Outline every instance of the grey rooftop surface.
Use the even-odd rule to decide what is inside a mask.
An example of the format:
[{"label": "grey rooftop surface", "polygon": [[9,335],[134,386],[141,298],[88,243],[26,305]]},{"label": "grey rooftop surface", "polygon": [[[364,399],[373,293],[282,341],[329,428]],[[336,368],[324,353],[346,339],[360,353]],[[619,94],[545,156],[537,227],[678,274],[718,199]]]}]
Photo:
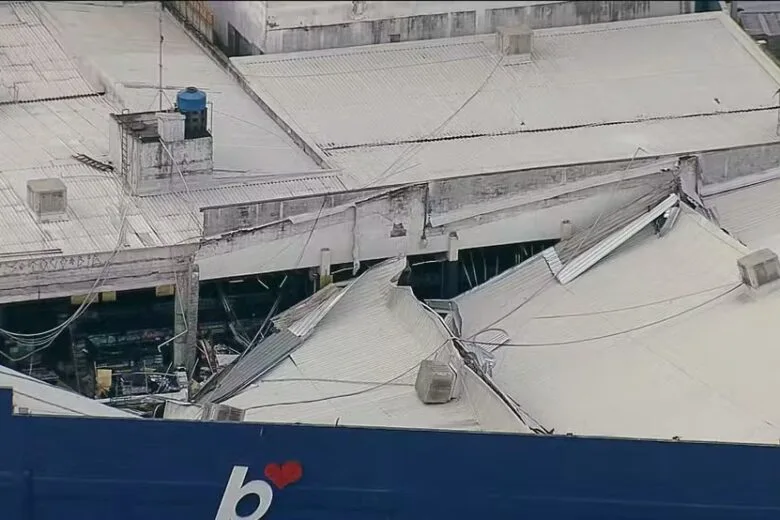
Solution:
[{"label": "grey rooftop surface", "polygon": [[723,183],[710,187],[711,192],[703,198],[705,205],[720,225],[736,238],[752,249],[769,248],[776,252],[780,251],[780,167],[738,179],[738,183]]},{"label": "grey rooftop surface", "polygon": [[[178,91],[189,86],[195,86],[206,92],[212,112],[215,169],[234,172],[249,171],[268,174],[301,173],[315,171],[319,168],[249,96],[229,74],[197,45],[167,11],[163,18],[163,83],[165,94],[164,107],[169,108]],[[158,11],[156,2],[129,3],[121,7],[77,5],[66,2],[48,2],[43,4],[52,21],[51,25],[64,45],[107,91],[109,98],[116,97],[121,104],[133,112],[153,110],[159,107],[157,93],[159,80],[158,63],[159,46]]]},{"label": "grey rooftop surface", "polygon": [[[202,206],[237,204],[343,190],[345,185],[334,175],[322,171],[219,66],[196,45],[166,12],[164,16],[165,57],[163,71],[168,99],[185,86],[196,85],[206,91],[212,104],[215,168],[212,182],[194,187],[190,192],[143,197],[126,196],[118,175],[90,167],[73,158],[80,153],[101,162],[108,161],[108,131],[110,114],[126,108],[142,111],[156,108],[158,14],[154,3],[130,4],[120,8],[67,3],[0,3],[0,237],[0,259],[23,259],[42,255],[108,253],[117,247],[122,208],[126,208],[127,242],[130,248],[167,246],[197,241],[202,233]],[[67,219],[46,223],[38,222],[26,203],[27,181],[58,178],[68,189]]]},{"label": "grey rooftop surface", "polygon": [[260,96],[318,146],[332,165],[344,169],[356,185],[393,184],[480,173],[631,158],[641,149],[654,156],[776,141],[776,103],[772,97],[780,85],[777,68],[727,15],[720,13],[695,14],[534,31],[531,59],[498,55],[495,34],[274,55],[240,57],[231,59]]},{"label": "grey rooftop surface", "polygon": [[[482,431],[529,432],[528,428],[509,408],[462,360],[449,339],[449,333],[439,319],[416,299],[409,287],[398,286],[397,281],[406,264],[406,258],[394,258],[371,268],[344,288],[328,287],[290,312],[277,317],[276,324],[281,330],[265,339],[227,371],[218,383],[198,397],[200,403],[218,402],[245,410],[245,421],[386,427]],[[460,367],[460,396],[446,404],[428,405],[421,403],[415,391],[414,384],[420,362],[431,357]],[[167,413],[166,418],[188,418]]]},{"label": "grey rooftop surface", "polygon": [[[540,424],[560,434],[719,441],[775,444],[780,434],[777,398],[780,384],[775,374],[780,354],[771,338],[780,333],[776,317],[780,311],[780,292],[773,290],[757,297],[741,284],[736,261],[750,250],[684,204],[678,219],[669,232],[660,238],[649,225],[632,235],[623,236],[622,244],[587,270],[565,285],[556,280],[544,255],[540,255],[456,299],[463,322],[463,337],[475,341],[488,341],[497,335],[502,337],[489,347],[495,356],[494,381]],[[598,253],[600,245],[582,253],[582,257]]]}]

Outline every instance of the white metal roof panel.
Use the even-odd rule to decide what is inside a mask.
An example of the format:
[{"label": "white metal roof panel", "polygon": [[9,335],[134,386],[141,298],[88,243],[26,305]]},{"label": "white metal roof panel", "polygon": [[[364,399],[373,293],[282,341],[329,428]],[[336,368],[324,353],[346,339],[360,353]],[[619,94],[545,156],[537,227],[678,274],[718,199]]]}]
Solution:
[{"label": "white metal roof panel", "polygon": [[[447,429],[528,431],[490,389],[472,379],[463,397],[444,405],[427,406],[420,402],[414,389],[414,382],[420,360],[448,352],[451,347],[446,330],[431,313],[425,311],[408,287],[397,287],[394,281],[406,264],[405,259],[395,259],[372,268],[341,293],[341,297],[314,328],[310,336],[279,365],[250,387],[224,403],[245,409],[247,420],[260,421]],[[473,408],[477,399],[483,405],[481,410]]]},{"label": "white metal roof panel", "polygon": [[83,77],[58,44],[56,40],[36,17],[32,6],[28,3],[15,2],[0,5],[1,17],[8,22],[0,25],[0,101],[25,101],[94,94],[96,92]]},{"label": "white metal roof panel", "polygon": [[654,155],[660,156],[775,142],[778,138],[776,131],[777,123],[777,111],[762,111],[742,114],[720,114],[711,116],[582,128],[549,132],[527,133],[440,141],[420,145],[398,145],[347,149],[329,152],[332,160],[355,178],[357,185],[397,184],[474,174],[627,159],[635,156]]},{"label": "white metal roof panel", "polygon": [[[169,80],[180,80],[186,86],[198,78],[209,79],[202,86],[233,102],[241,121],[214,119],[230,142],[229,132],[242,134],[232,142],[239,148],[245,140],[261,147],[252,151],[252,159],[241,167],[252,171],[250,176],[241,171],[216,171],[213,183],[193,187],[189,192],[139,198],[127,197],[114,174],[102,172],[76,161],[73,156],[81,153],[99,161],[108,161],[108,114],[119,111],[105,97],[98,96],[81,73],[99,76],[103,73],[91,67],[108,65],[109,75],[119,70],[122,79],[135,78],[136,84],[123,87],[126,92],[153,89],[155,82],[138,83],[138,78],[156,77],[157,36],[154,6],[128,6],[121,8],[49,5],[64,17],[59,32],[43,22],[47,14],[31,3],[0,3],[0,17],[10,22],[0,24],[0,234],[0,255],[17,258],[55,249],[67,255],[111,251],[117,245],[122,209],[127,206],[127,243],[134,248],[160,246],[195,241],[201,236],[202,206],[227,205],[345,190],[344,184],[334,174],[278,175],[288,168],[265,153],[273,152],[290,166],[297,163],[302,174],[309,168],[297,162],[298,147],[276,150],[268,139],[281,132],[232,80],[196,46],[176,24],[166,18],[166,49],[171,55]],[[26,182],[33,179],[59,178],[65,182],[68,192],[68,218],[60,222],[41,223],[33,216],[26,202]],[[67,49],[86,52],[79,59],[82,71],[60,45],[64,33],[83,45]],[[8,102],[2,88],[9,81],[17,83],[17,102]],[[154,66],[146,70],[145,65],[154,47]],[[233,157],[241,154],[228,146],[226,155]],[[100,43],[92,39],[100,35],[108,40]],[[132,33],[131,44],[122,37]],[[94,52],[108,52],[94,58]],[[267,170],[275,175],[260,175]]]},{"label": "white metal roof panel", "polygon": [[[772,370],[780,359],[780,354],[766,338],[772,336],[780,303],[780,294],[775,291],[753,301],[740,291],[736,260],[748,250],[690,209],[684,209],[675,227],[661,239],[647,229],[565,287],[555,283],[530,285],[513,300],[516,311],[507,315],[496,308],[494,327],[504,329],[511,338],[510,343],[495,350],[494,380],[540,423],[560,433],[617,436],[775,443],[780,431],[776,400],[780,385]],[[470,305],[490,306],[503,284],[499,281],[469,294]],[[540,265],[539,257],[503,279],[509,280]],[[480,323],[463,332],[469,337],[484,326]],[[535,297],[528,300],[527,291],[542,286]]]},{"label": "white metal roof panel", "polygon": [[[544,149],[559,163],[633,156],[637,147],[674,152],[697,147],[712,148],[731,143],[706,127],[719,124],[719,118],[704,115],[737,113],[722,125],[756,126],[745,110],[771,109],[778,82],[772,63],[756,54],[755,44],[721,12],[534,31],[532,60],[524,63],[508,58],[500,62],[495,50],[495,36],[477,36],[276,55],[241,57],[232,60],[259,93],[295,122],[348,171],[383,170],[409,148],[409,142],[430,137],[455,139],[422,146],[422,150],[406,163],[422,165],[412,176],[428,175],[429,170],[457,174],[453,166],[465,161],[460,170],[472,171],[545,165]],[[778,139],[764,124],[744,137],[740,132],[727,132],[738,141],[762,142]],[[572,135],[583,144],[572,143]]]},{"label": "white metal roof panel", "polygon": [[[174,101],[178,90],[193,85],[207,92],[211,111],[215,169],[235,172],[250,171],[275,174],[312,172],[320,169],[243,90],[231,76],[198,46],[172,18],[168,12],[163,18],[163,80],[167,106]],[[77,5],[61,2],[46,2],[45,6],[67,47],[90,64],[112,94],[117,95],[131,111],[144,111],[157,108],[159,102],[156,98],[159,84],[158,56],[159,52],[158,14],[156,3],[127,4],[121,8],[93,5]]]},{"label": "white metal roof panel", "polygon": [[103,417],[131,418],[135,416],[126,412],[113,408],[67,390],[50,385],[0,365],[0,387],[11,388],[13,392],[13,402],[15,407],[26,408],[31,415],[57,415]]},{"label": "white metal roof panel", "polygon": [[708,196],[704,198],[705,205],[714,213],[720,225],[736,238],[752,248],[770,248],[776,251],[780,251],[780,179],[772,179],[755,185],[738,188],[720,194]]}]

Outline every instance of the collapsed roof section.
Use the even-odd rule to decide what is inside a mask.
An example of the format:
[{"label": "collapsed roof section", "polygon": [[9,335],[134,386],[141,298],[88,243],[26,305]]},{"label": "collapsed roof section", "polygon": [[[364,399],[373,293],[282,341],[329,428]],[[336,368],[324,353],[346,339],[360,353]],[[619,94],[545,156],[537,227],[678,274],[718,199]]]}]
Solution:
[{"label": "collapsed roof section", "polygon": [[[462,322],[464,341],[482,345],[494,355],[493,381],[548,431],[579,435],[774,443],[780,435],[775,397],[780,388],[771,368],[778,363],[777,349],[765,341],[777,327],[774,318],[780,310],[780,295],[771,282],[769,290],[757,291],[758,279],[743,282],[737,264],[750,250],[686,205],[678,204],[673,195],[634,219],[556,268],[551,261],[552,249],[455,299]],[[764,257],[777,264],[776,255],[767,252]]]},{"label": "collapsed roof section", "polygon": [[65,389],[48,384],[0,365],[0,387],[9,388],[13,391],[13,404],[15,413],[30,415],[52,415],[123,418],[134,418],[134,415],[103,404]]},{"label": "collapsed roof section", "polygon": [[[199,393],[194,406],[172,405],[166,408],[166,417],[200,419],[216,404],[242,411],[237,416],[245,421],[306,423],[411,428],[530,432],[519,413],[487,383],[480,369],[466,362],[451,338],[451,333],[437,314],[419,302],[408,288],[397,283],[406,266],[406,259],[396,258],[375,266],[344,287],[332,286],[275,319],[276,330]],[[452,375],[446,398],[438,404],[424,404],[430,394],[419,388],[428,367],[426,359]]]}]

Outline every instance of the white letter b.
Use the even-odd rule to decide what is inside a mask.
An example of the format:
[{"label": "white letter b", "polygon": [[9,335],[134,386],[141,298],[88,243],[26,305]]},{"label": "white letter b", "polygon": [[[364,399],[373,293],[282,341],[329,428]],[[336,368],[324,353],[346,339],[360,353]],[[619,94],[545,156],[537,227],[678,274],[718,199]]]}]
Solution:
[{"label": "white letter b", "polygon": [[[273,496],[273,491],[270,485],[266,482],[262,480],[256,480],[243,483],[249,468],[242,466],[235,466],[232,471],[223,495],[215,520],[259,520],[265,515],[270,507]],[[241,499],[250,495],[256,495],[260,501],[255,510],[255,511],[246,516],[239,516],[236,509]]]}]

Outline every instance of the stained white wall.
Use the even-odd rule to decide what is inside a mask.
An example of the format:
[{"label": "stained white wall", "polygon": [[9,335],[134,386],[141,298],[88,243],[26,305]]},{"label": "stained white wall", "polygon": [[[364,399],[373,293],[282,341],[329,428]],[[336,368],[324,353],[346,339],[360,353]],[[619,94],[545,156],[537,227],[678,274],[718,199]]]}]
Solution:
[{"label": "stained white wall", "polygon": [[527,23],[533,28],[559,27],[620,20],[673,15],[693,12],[695,2],[666,0],[586,1],[463,1],[451,2],[421,1],[415,2],[367,1],[362,9],[356,8],[351,1],[291,2],[281,1],[209,2],[215,14],[215,30],[223,42],[227,42],[228,23],[232,25],[248,41],[265,53],[291,52],[391,42],[395,37],[402,41],[491,33],[499,26]]},{"label": "stained white wall", "polygon": [[[271,223],[249,231],[240,231],[207,241],[202,247],[197,258],[202,280],[319,266],[321,248],[330,248],[333,265],[400,255],[413,255],[446,252],[451,231],[459,234],[458,248],[463,249],[560,238],[560,221],[569,219],[576,229],[589,226],[603,212],[608,212],[625,205],[647,192],[650,186],[668,183],[669,176],[650,166],[631,173],[636,177],[614,172],[620,163],[600,166],[611,171],[600,176],[600,185],[590,178],[574,181],[553,177],[544,171],[536,172],[538,178],[554,179],[561,191],[556,192],[552,185],[530,194],[520,186],[498,198],[488,186],[480,192],[464,184],[462,190],[450,190],[431,203],[432,190],[426,184],[402,188],[391,193],[323,212],[318,207],[289,219]],[[391,236],[391,232],[400,225],[406,232],[405,236]],[[432,213],[426,216],[426,202]],[[494,182],[505,182],[496,176]],[[430,217],[430,226],[425,225]]]}]

